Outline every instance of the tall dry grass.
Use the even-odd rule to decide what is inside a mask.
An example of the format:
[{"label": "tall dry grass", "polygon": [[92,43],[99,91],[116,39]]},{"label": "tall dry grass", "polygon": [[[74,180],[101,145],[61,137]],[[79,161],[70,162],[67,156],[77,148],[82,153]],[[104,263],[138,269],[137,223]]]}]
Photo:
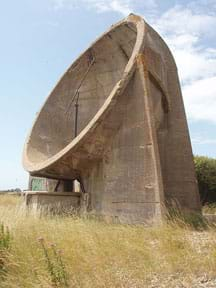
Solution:
[{"label": "tall dry grass", "polygon": [[[55,245],[56,252],[60,248],[64,251],[61,256],[67,275],[68,287],[95,288],[107,288],[120,287],[124,288],[143,287],[216,287],[215,277],[216,277],[216,232],[214,228],[208,228],[202,231],[196,231],[188,226],[172,222],[159,227],[153,227],[133,226],[117,224],[107,224],[101,221],[76,217],[57,216],[47,217],[39,217],[34,213],[27,214],[22,204],[22,198],[11,196],[0,196],[0,222],[9,227],[12,238],[6,265],[6,276],[1,279],[0,287],[20,288],[53,287],[59,286],[52,281],[51,276],[47,268],[47,263],[40,242],[42,238],[46,247]],[[215,286],[201,286],[204,285],[215,285]]]}]

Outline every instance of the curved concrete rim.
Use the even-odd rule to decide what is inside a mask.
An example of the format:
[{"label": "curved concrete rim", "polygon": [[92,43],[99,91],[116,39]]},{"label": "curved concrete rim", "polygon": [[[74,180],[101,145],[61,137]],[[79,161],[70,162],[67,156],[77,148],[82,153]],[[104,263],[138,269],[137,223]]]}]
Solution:
[{"label": "curved concrete rim", "polygon": [[[145,27],[145,23],[142,17],[137,15],[131,14],[121,21],[111,27],[108,31],[104,33],[87,49],[73,62],[75,62],[92,46],[103,38],[106,34],[120,26],[126,23],[130,23],[136,26],[137,31],[136,41],[130,58],[123,72],[122,78],[116,83],[112,90],[110,94],[107,98],[102,106],[92,119],[80,133],[77,137],[73,139],[70,143],[57,153],[46,160],[40,163],[32,163],[29,159],[27,153],[27,149],[33,128],[38,119],[40,115],[40,111],[35,120],[31,130],[24,145],[23,158],[23,165],[26,170],[31,173],[34,173],[50,166],[58,160],[64,156],[70,151],[76,148],[87,136],[92,131],[97,127],[97,123],[100,118],[107,110],[111,102],[122,93],[130,80],[133,74],[135,66],[136,56],[142,52],[144,44]],[[52,96],[52,92],[58,84],[63,78],[65,74],[65,72],[47,98],[44,104],[45,104],[48,98]]]}]

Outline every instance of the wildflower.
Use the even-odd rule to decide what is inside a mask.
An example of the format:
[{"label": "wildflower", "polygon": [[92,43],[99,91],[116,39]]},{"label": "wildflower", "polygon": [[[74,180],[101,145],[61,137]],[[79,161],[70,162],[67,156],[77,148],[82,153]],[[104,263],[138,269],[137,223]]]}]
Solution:
[{"label": "wildflower", "polygon": [[53,248],[57,246],[56,245],[55,243],[49,243],[49,246]]},{"label": "wildflower", "polygon": [[63,250],[62,249],[58,249],[57,252],[60,256],[61,255],[63,254]]},{"label": "wildflower", "polygon": [[39,237],[38,236],[37,241],[41,243],[44,242],[44,238],[43,237]]}]

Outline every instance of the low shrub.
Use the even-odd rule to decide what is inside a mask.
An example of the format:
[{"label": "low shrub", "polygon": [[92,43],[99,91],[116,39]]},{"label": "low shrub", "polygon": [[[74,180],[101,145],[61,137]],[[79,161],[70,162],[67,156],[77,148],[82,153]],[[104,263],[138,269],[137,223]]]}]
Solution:
[{"label": "low shrub", "polygon": [[6,264],[7,262],[8,252],[10,248],[11,242],[11,235],[8,227],[4,227],[6,226],[2,223],[0,225],[0,276],[1,278],[4,277],[7,271]]},{"label": "low shrub", "polygon": [[56,287],[68,287],[67,274],[65,268],[65,266],[62,259],[62,250],[56,248],[56,244],[52,243],[49,244],[49,246],[46,244],[44,238],[41,237],[37,239],[43,252],[45,263],[46,261],[46,268],[49,275],[50,275],[52,284]]}]

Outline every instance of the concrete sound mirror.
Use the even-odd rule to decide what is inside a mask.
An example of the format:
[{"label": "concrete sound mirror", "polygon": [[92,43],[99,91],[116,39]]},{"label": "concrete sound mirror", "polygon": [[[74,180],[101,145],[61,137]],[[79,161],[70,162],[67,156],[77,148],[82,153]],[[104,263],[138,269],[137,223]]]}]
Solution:
[{"label": "concrete sound mirror", "polygon": [[[70,204],[93,213],[117,218],[124,223],[152,223],[162,218],[165,208],[175,204],[185,211],[199,211],[200,205],[193,163],[191,146],[176,65],[170,50],[162,39],[141,17],[131,14],[125,19],[115,25],[98,39],[73,63],[60,80],[45,102],[36,119],[25,144],[23,159],[24,166],[31,176],[43,177],[57,183],[44,194],[40,191],[29,194],[38,196],[35,201],[40,201],[39,196],[49,202],[60,201],[61,195],[68,204],[68,199],[75,199]],[[80,193],[75,194],[71,185],[74,180],[78,180],[81,186]]]}]

